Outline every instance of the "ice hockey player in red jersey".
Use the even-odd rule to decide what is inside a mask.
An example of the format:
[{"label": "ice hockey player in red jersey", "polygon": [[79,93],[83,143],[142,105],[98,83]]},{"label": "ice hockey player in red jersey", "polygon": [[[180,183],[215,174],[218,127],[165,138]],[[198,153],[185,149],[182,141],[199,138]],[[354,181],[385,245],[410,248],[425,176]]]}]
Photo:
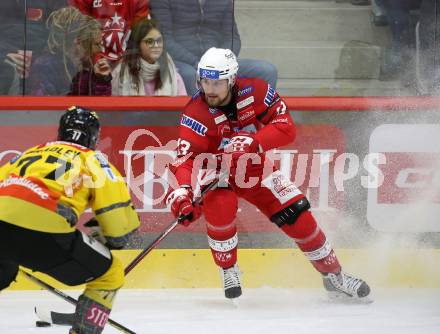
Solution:
[{"label": "ice hockey player in red jersey", "polygon": [[[235,298],[241,295],[240,273],[237,264],[237,229],[234,221],[237,210],[237,197],[242,198],[255,206],[285,233],[292,238],[317,271],[322,274],[325,289],[332,295],[362,299],[370,293],[370,289],[366,282],[343,271],[335,254],[327,238],[311,214],[308,200],[292,182],[276,168],[272,166],[269,173],[265,172],[265,152],[292,142],[295,138],[295,127],[284,101],[272,87],[260,78],[237,78],[238,65],[235,55],[228,49],[210,48],[202,57],[198,65],[197,76],[200,89],[185,107],[180,123],[177,158],[171,168],[178,184],[165,198],[175,217],[183,217],[183,224],[187,225],[199,218],[203,211],[207,224],[207,234],[214,261],[220,268],[226,298]],[[209,153],[228,162],[229,174],[228,187],[218,188],[205,195],[202,207],[193,203],[193,181],[200,164],[196,163],[198,155]],[[249,183],[252,176],[257,182]]]}]

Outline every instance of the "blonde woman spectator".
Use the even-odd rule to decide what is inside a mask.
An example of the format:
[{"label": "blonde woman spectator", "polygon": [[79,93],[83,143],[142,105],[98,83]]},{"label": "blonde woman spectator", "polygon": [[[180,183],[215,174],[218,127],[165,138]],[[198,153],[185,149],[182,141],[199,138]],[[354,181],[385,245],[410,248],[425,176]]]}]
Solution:
[{"label": "blonde woman spectator", "polygon": [[78,9],[70,7],[57,10],[50,15],[47,21],[49,32],[47,50],[42,56],[36,59],[32,69],[31,82],[31,90],[34,95],[111,95],[111,69],[107,60],[100,56],[102,49],[101,26],[98,21],[88,16],[83,15]]},{"label": "blonde woman spectator", "polygon": [[164,48],[163,36],[157,27],[155,21],[147,19],[143,19],[134,26],[132,30],[124,57],[122,62],[117,65],[113,71],[112,91],[112,95],[133,96],[139,95],[152,96],[166,96],[187,95],[183,80],[176,68],[173,61]]}]

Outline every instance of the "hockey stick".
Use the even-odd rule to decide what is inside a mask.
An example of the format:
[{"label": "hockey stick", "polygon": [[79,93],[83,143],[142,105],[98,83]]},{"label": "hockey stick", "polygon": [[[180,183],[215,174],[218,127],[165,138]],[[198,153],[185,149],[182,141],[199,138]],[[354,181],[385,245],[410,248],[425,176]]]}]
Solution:
[{"label": "hockey stick", "polygon": [[[160,235],[146,248],[134,259],[131,262],[125,269],[125,275],[127,275],[137,264],[157,246],[179,223],[183,221],[187,217],[181,216],[174,220],[161,235]],[[205,194],[209,191],[217,187],[220,181],[225,177],[223,175],[217,178],[204,189],[201,194],[198,198],[194,200],[194,203],[197,204],[201,203]]]},{"label": "hockey stick", "polygon": [[[74,305],[77,305],[77,300],[74,298],[66,294],[45,282],[25,271],[20,268],[20,272],[26,276],[30,280],[38,285],[68,302]],[[109,318],[108,321],[109,324],[123,333],[132,334],[136,334],[135,332],[129,329],[115,321]],[[71,321],[68,325],[72,325],[73,321],[73,313]],[[35,309],[36,313],[38,311]]]},{"label": "hockey stick", "polygon": [[[173,221],[167,228],[167,229],[163,232],[152,242],[131,261],[127,266],[124,271],[126,275],[144,258],[172,231],[176,228],[179,223],[184,220],[185,217],[181,216]],[[64,313],[52,311],[46,312],[36,308],[35,306],[35,312],[38,317],[42,320],[53,324],[62,325],[72,325],[74,317],[74,313]],[[227,175],[226,173],[221,175],[212,182],[206,187],[202,190],[200,197],[194,200],[194,203],[200,203],[207,192],[217,187],[218,184],[226,179]]]}]

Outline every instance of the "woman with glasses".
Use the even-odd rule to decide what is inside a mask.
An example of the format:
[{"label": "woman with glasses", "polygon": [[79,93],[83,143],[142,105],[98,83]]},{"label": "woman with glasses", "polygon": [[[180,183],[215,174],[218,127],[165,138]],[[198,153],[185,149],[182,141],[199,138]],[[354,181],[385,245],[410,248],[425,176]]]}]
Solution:
[{"label": "woman with glasses", "polygon": [[182,78],[178,72],[174,63],[169,54],[165,51],[163,37],[154,20],[148,19],[143,19],[133,27],[122,62],[115,67],[112,73],[113,78],[112,83],[112,95],[129,96],[166,96],[187,95],[184,83]]}]

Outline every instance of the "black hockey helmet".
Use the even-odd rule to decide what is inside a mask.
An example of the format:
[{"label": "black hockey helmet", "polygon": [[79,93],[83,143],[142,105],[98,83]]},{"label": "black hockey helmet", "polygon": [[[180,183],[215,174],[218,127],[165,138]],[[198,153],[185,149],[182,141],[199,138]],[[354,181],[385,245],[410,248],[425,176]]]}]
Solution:
[{"label": "black hockey helmet", "polygon": [[95,149],[99,137],[100,129],[100,125],[98,117],[96,113],[88,109],[77,106],[72,106],[61,116],[58,132],[58,140],[60,140],[75,143],[87,147],[91,149]]}]

